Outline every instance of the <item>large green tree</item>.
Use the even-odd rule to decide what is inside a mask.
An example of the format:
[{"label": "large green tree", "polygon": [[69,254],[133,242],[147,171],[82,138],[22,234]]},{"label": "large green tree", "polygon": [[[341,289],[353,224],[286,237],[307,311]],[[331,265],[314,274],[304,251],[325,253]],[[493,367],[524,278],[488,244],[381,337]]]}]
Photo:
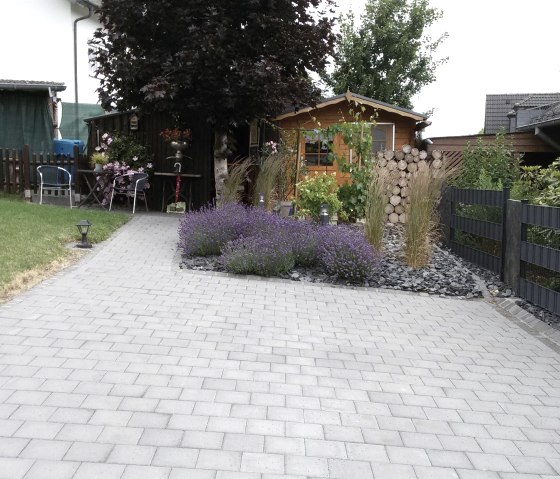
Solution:
[{"label": "large green tree", "polygon": [[334,71],[330,74],[324,74],[324,80],[338,94],[343,93],[347,90],[406,108],[412,108],[411,98],[424,86],[435,80],[437,67],[448,59],[433,59],[435,51],[448,34],[443,34],[434,40],[425,31],[442,16],[442,12],[429,6],[429,0],[368,0],[365,11],[358,26],[352,13],[341,19],[341,35],[336,47],[334,57]]},{"label": "large green tree", "polygon": [[103,28],[95,33],[97,72],[101,80],[99,94],[103,108],[123,110],[138,107],[145,111],[165,111],[171,113],[179,123],[184,122],[185,115],[194,113],[213,127],[215,134],[214,151],[217,200],[220,198],[227,169],[227,130],[233,125],[276,114],[291,106],[313,103],[319,99],[320,91],[308,74],[323,69],[328,55],[332,54],[335,37],[332,31],[332,0],[137,0],[104,0],[99,13]]}]

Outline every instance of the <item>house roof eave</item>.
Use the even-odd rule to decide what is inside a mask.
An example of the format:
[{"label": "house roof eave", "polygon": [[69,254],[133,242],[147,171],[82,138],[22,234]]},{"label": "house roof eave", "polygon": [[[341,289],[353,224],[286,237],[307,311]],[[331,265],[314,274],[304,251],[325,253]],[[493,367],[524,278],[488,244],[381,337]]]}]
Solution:
[{"label": "house roof eave", "polygon": [[66,90],[66,85],[61,82],[25,81],[27,80],[16,80],[0,79],[0,90],[9,91],[50,91],[58,92]]}]

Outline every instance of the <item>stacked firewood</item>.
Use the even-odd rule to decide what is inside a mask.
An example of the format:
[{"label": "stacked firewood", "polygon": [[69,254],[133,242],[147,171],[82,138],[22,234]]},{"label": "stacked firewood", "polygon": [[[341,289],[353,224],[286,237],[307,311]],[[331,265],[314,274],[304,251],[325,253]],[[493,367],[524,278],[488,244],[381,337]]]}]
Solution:
[{"label": "stacked firewood", "polygon": [[392,223],[406,223],[407,219],[405,211],[406,205],[410,203],[409,190],[409,180],[414,173],[424,168],[429,168],[440,169],[443,164],[443,155],[441,151],[436,150],[432,152],[431,157],[425,150],[420,150],[409,145],[404,145],[401,150],[387,150],[377,152],[378,165],[386,171],[387,203],[385,210],[387,216],[387,220]]}]

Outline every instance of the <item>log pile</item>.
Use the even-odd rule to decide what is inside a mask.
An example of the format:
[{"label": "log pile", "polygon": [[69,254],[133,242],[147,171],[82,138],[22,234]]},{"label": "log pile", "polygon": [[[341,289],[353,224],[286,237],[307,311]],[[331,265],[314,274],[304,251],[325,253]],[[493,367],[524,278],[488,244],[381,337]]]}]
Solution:
[{"label": "log pile", "polygon": [[410,203],[409,190],[408,184],[411,177],[415,172],[424,168],[431,168],[438,169],[442,168],[444,159],[441,151],[433,151],[430,157],[426,151],[417,149],[409,145],[404,145],[401,150],[387,150],[377,152],[377,160],[379,166],[385,169],[387,181],[387,193],[386,191],[387,203],[385,210],[387,216],[387,220],[392,223],[406,223],[407,219],[405,211],[406,205]]}]

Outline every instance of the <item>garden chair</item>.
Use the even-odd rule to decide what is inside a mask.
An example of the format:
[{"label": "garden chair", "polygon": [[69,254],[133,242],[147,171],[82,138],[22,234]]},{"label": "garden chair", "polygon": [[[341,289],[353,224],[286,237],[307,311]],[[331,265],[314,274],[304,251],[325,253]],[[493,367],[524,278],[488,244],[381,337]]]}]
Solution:
[{"label": "garden chair", "polygon": [[133,214],[135,213],[135,209],[137,197],[139,197],[144,200],[146,209],[148,211],[147,201],[144,189],[146,182],[148,178],[148,174],[144,173],[135,173],[131,175],[126,174],[115,177],[112,188],[111,197],[109,208],[109,211],[111,211],[114,195],[126,196],[128,204],[131,198],[133,198]]},{"label": "garden chair", "polygon": [[39,204],[42,204],[43,200],[43,190],[63,192],[67,190],[71,209],[72,207],[72,193],[71,188],[72,178],[70,172],[63,168],[58,166],[46,165],[37,166],[37,171],[40,177],[40,199]]}]

